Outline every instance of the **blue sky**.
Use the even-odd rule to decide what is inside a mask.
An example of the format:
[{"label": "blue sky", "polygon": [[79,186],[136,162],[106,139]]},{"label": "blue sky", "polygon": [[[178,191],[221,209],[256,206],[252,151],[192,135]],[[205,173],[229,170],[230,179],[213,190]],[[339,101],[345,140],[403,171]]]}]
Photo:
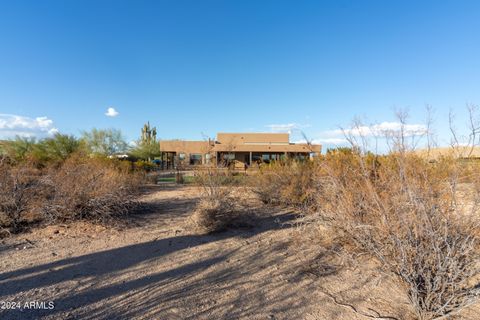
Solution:
[{"label": "blue sky", "polygon": [[[441,141],[446,142],[448,113],[451,108],[457,113],[461,128],[466,103],[480,103],[479,77],[480,73],[480,1],[474,1],[201,1],[62,1],[42,1],[2,0],[0,4],[0,138],[21,134],[47,135],[57,131],[78,135],[83,129],[112,127],[121,129],[129,140],[136,139],[144,122],[148,121],[157,126],[160,138],[202,139],[204,135],[213,137],[216,132],[271,131],[293,130],[292,140],[300,138],[298,131],[303,130],[310,138],[320,142],[334,141],[338,125],[347,126],[355,116],[363,117],[367,123],[394,122],[394,108],[407,108],[410,112],[412,125],[421,124],[425,117],[425,105],[430,104],[435,110],[436,128]],[[119,114],[111,117],[104,115],[111,106]]]}]

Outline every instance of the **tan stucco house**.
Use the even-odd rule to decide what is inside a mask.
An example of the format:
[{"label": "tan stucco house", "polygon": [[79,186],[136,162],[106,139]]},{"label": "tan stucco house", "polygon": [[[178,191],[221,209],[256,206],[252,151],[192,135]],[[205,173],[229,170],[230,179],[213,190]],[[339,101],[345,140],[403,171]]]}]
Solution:
[{"label": "tan stucco house", "polygon": [[160,149],[163,155],[161,160],[165,167],[172,168],[181,165],[230,165],[231,163],[242,164],[250,166],[264,162],[268,162],[285,158],[292,158],[307,159],[321,153],[321,145],[316,145],[304,143],[290,143],[288,133],[217,133],[216,140],[196,141],[174,140],[160,140]]}]

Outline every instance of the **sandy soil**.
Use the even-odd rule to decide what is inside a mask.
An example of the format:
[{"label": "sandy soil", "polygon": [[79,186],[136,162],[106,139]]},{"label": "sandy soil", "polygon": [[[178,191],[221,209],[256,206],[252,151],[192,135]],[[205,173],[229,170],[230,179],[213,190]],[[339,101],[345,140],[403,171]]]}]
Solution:
[{"label": "sandy soil", "polygon": [[[264,207],[250,198],[249,206],[255,215],[251,222],[252,227],[230,230],[209,236],[192,234],[187,223],[199,191],[190,187],[163,187],[151,188],[141,199],[146,207],[119,227],[113,228],[82,223],[51,226],[2,240],[0,247],[0,307],[6,307],[8,302],[19,303],[22,309],[0,310],[0,319],[368,319],[374,317],[388,319],[410,319],[412,315],[405,296],[401,294],[393,280],[381,273],[367,261],[354,267],[343,266],[337,257],[319,248],[315,252],[300,250],[297,243],[291,241],[295,236],[292,226],[295,216],[290,211]],[[23,308],[24,304],[31,301],[44,302],[45,310]],[[466,319],[478,319],[478,309],[471,309],[462,316]],[[50,300],[54,303],[54,309],[48,309]]]}]

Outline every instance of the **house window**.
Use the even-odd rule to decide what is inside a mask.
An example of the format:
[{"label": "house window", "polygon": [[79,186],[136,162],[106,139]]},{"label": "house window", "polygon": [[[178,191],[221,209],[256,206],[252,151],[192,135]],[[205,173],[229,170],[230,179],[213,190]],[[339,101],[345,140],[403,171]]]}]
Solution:
[{"label": "house window", "polygon": [[185,160],[185,153],[179,153],[179,160]]},{"label": "house window", "polygon": [[190,154],[190,164],[193,165],[197,165],[202,164],[202,154]]}]

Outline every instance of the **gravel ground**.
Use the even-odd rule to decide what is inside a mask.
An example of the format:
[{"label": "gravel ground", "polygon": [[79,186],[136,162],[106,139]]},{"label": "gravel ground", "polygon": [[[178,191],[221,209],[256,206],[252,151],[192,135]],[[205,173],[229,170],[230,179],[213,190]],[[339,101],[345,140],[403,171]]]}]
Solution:
[{"label": "gravel ground", "polygon": [[[387,316],[399,319],[410,319],[411,315],[406,298],[397,290],[395,284],[367,261],[356,268],[339,268],[335,257],[301,250],[291,241],[294,230],[289,222],[296,217],[289,211],[266,208],[251,198],[248,203],[256,218],[251,218],[251,226],[210,235],[197,235],[189,232],[188,220],[198,196],[198,190],[191,187],[164,186],[151,188],[140,199],[145,205],[145,210],[137,213],[115,227],[93,225],[85,222],[51,226],[8,238],[0,244],[0,309],[0,319],[367,319],[371,316]],[[465,313],[464,319],[478,319],[478,308]]]}]

